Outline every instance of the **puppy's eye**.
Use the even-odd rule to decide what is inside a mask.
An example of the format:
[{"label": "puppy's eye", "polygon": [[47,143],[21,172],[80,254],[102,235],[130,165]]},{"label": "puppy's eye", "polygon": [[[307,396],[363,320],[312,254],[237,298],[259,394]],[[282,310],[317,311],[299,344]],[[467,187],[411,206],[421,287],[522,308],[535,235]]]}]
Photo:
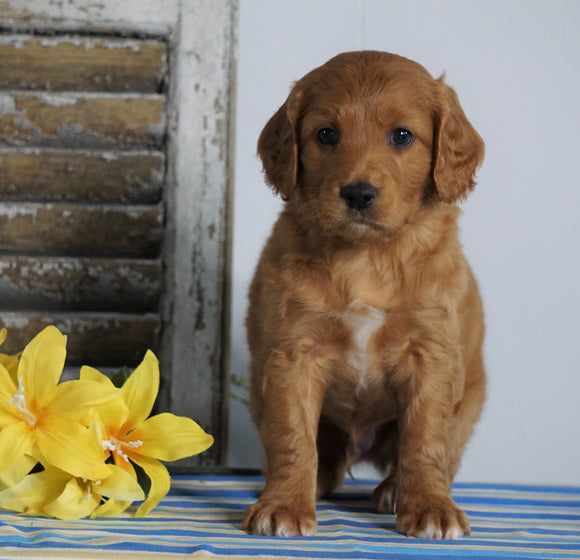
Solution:
[{"label": "puppy's eye", "polygon": [[396,147],[406,147],[410,146],[414,139],[413,134],[409,131],[403,128],[395,128],[392,132],[389,138],[390,144]]},{"label": "puppy's eye", "polygon": [[329,146],[336,145],[339,141],[339,136],[337,132],[331,128],[326,127],[319,130],[316,134],[316,139],[320,145]]}]

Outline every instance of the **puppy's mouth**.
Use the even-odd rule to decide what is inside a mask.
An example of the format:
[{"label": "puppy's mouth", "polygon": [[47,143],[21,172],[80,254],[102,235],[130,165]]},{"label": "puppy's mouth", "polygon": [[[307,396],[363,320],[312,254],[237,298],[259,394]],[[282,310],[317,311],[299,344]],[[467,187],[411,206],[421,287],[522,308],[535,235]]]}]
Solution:
[{"label": "puppy's mouth", "polygon": [[384,226],[379,222],[375,220],[371,216],[364,212],[356,211],[348,209],[345,222],[346,226],[359,231],[374,230],[379,231],[384,229]]}]

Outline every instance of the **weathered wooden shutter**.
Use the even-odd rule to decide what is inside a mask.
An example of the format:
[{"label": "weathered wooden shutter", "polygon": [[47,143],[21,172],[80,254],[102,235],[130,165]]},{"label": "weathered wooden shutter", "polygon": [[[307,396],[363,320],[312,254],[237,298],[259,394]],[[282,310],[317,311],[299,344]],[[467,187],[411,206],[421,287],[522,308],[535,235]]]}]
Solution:
[{"label": "weathered wooden shutter", "polygon": [[227,321],[227,293],[230,87],[236,1],[220,0],[125,1],[106,0],[90,7],[80,0],[61,6],[42,0],[11,0],[0,4],[0,142],[0,326],[8,327],[9,336],[1,350],[8,353],[18,350],[47,324],[56,324],[67,336],[68,367],[86,364],[109,371],[138,364],[149,347],[161,358],[162,380],[160,408],[191,416],[216,436],[217,445],[200,460],[203,465],[219,463],[225,452],[225,329]]},{"label": "weathered wooden shutter", "polygon": [[91,364],[97,367],[135,366],[146,348],[157,349],[161,323],[159,314],[161,293],[166,143],[166,107],[167,45],[162,41],[71,35],[4,34],[0,36],[0,199],[0,303],[3,323],[9,330],[8,349],[21,348],[43,325],[53,323],[68,334],[68,365]]}]

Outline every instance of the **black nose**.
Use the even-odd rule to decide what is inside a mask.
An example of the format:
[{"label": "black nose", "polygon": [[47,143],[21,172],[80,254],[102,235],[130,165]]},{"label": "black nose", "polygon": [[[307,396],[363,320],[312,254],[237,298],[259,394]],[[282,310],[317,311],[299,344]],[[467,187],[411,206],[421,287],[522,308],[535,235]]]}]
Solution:
[{"label": "black nose", "polygon": [[353,183],[341,187],[340,192],[340,196],[345,202],[348,207],[355,210],[362,210],[371,206],[376,198],[378,193],[377,189],[373,185],[366,183]]}]

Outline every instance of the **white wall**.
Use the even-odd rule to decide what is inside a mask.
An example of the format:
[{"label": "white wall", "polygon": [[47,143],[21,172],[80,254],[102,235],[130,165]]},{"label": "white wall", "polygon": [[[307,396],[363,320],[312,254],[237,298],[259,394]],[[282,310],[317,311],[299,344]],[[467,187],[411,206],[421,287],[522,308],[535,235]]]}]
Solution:
[{"label": "white wall", "polygon": [[[461,240],[479,279],[487,314],[486,358],[490,389],[484,414],[471,441],[458,478],[462,480],[569,483],[580,484],[580,335],[580,272],[578,219],[580,196],[580,2],[573,0],[398,1],[392,0],[241,0],[240,15],[234,211],[232,372],[246,376],[248,358],[243,327],[247,290],[259,252],[281,205],[262,182],[260,163],[255,155],[256,140],[265,122],[284,100],[294,80],[340,51],[363,49],[388,50],[417,60],[436,76],[445,71],[447,82],[455,88],[466,113],[486,142],[486,159],[479,174],[478,187],[464,205]],[[230,465],[260,467],[262,453],[245,407],[232,399]]]}]

